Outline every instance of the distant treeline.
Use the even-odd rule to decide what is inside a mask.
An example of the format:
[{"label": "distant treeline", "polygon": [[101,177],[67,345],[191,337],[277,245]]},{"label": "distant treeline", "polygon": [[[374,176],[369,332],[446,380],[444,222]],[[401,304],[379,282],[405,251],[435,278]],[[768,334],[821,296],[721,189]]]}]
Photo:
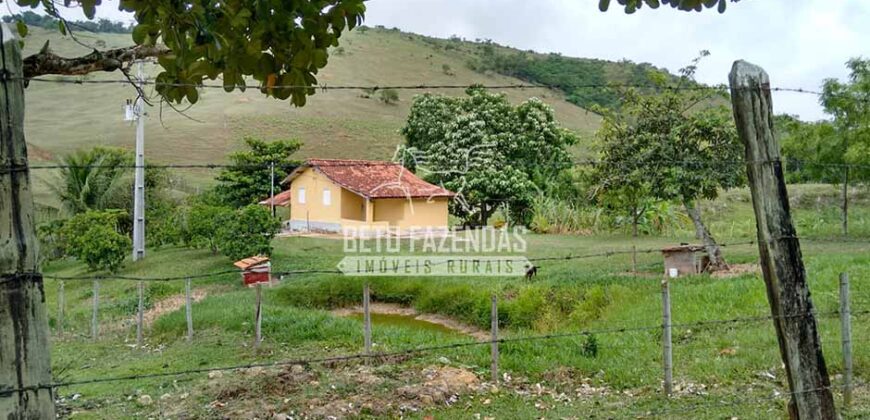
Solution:
[{"label": "distant treeline", "polygon": [[[117,22],[106,19],[100,19],[96,21],[67,21],[72,30],[82,30],[92,32],[117,33],[130,33],[132,30],[132,25],[128,26],[121,22]],[[8,23],[18,21],[22,21],[29,26],[46,28],[47,29],[57,29],[59,21],[55,18],[47,15],[43,15],[30,11],[26,11],[22,13],[9,16],[3,16],[2,21]]]}]

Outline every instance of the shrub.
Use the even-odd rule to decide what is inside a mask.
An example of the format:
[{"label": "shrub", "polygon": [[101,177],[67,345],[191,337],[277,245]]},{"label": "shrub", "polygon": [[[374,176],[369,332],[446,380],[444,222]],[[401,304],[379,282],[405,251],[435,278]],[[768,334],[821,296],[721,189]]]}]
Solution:
[{"label": "shrub", "polygon": [[444,74],[450,76],[454,76],[455,74],[452,69],[448,64],[443,64],[442,66],[442,70]]},{"label": "shrub", "polygon": [[598,352],[598,342],[596,336],[593,334],[588,334],[583,342],[581,346],[581,354],[586,357],[593,358],[597,356]]},{"label": "shrub", "polygon": [[249,205],[233,212],[229,218],[221,214],[217,218],[218,225],[214,240],[221,253],[235,261],[255,255],[271,255],[272,250],[271,241],[280,227],[280,222],[272,216],[266,207],[258,205]]},{"label": "shrub", "polygon": [[393,89],[384,89],[380,91],[379,98],[383,103],[388,104],[393,104],[399,101],[399,95],[397,90]]},{"label": "shrub", "polygon": [[118,218],[124,213],[117,211],[88,211],[75,216],[66,222],[61,230],[62,242],[65,246],[65,253],[78,259],[87,264],[90,270],[107,270],[113,272],[121,267],[125,257],[131,246],[131,239],[118,232]]}]

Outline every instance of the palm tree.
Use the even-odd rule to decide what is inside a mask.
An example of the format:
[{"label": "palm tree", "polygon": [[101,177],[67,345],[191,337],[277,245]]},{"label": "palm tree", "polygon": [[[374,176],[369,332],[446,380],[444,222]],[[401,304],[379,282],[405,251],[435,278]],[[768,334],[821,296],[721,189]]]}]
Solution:
[{"label": "palm tree", "polygon": [[61,161],[61,168],[57,181],[49,186],[58,196],[64,209],[71,214],[76,214],[89,210],[102,210],[110,208],[125,208],[130,205],[125,198],[129,195],[132,181],[129,173],[125,173],[126,167],[132,163],[132,156],[124,150],[98,147],[88,151],[78,151],[65,157]]}]

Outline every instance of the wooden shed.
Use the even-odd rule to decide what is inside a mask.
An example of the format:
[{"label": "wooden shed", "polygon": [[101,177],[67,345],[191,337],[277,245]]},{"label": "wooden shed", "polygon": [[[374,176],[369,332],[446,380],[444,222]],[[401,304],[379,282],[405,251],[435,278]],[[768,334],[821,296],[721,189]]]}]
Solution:
[{"label": "wooden shed", "polygon": [[265,283],[270,283],[271,277],[271,269],[270,258],[263,256],[255,256],[243,259],[234,263],[234,266],[242,270],[242,277],[244,285],[249,286]]},{"label": "wooden shed", "polygon": [[[705,246],[699,245],[682,244],[678,246],[669,247],[661,249],[664,259],[664,271],[666,276],[674,277],[695,274],[699,274],[706,271],[709,261]],[[676,269],[676,275],[671,271]]]}]

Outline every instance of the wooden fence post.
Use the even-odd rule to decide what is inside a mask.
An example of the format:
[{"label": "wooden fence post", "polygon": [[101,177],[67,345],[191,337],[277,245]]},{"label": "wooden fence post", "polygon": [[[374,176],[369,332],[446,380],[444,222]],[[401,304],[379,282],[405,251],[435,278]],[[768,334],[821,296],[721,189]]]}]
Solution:
[{"label": "wooden fence post", "polygon": [[92,302],[93,300],[92,310],[91,333],[92,339],[97,341],[99,332],[98,318],[99,302],[99,281],[94,279],[93,283]]},{"label": "wooden fence post", "polygon": [[259,347],[262,338],[261,335],[262,309],[262,283],[257,283],[255,287],[256,289],[256,299],[255,322],[255,348]]},{"label": "wooden fence post", "polygon": [[792,221],[778,142],[773,134],[772,107],[769,78],[763,68],[740,60],[735,62],[729,75],[733,113],[738,133],[744,145],[747,173],[756,220],[760,260],[773,320],[791,393],[789,415],[794,419],[833,419],[837,417],[827,369],[824,359],[798,238]]},{"label": "wooden fence post", "polygon": [[491,297],[491,371],[491,375],[493,383],[497,383],[499,379],[499,370],[498,366],[499,356],[498,329],[498,311],[497,296],[494,292]]},{"label": "wooden fence post", "polygon": [[141,348],[143,345],[144,309],[144,282],[139,280],[138,285],[138,300],[137,323],[137,346]]},{"label": "wooden fence post", "polygon": [[372,332],[371,325],[370,302],[370,287],[367,282],[364,284],[363,295],[364,341],[364,351],[366,355],[370,355],[372,348]]},{"label": "wooden fence post", "polygon": [[28,390],[0,394],[0,418],[55,418],[53,389],[38,386],[52,382],[48,316],[45,306],[45,295],[42,275],[39,271],[37,241],[34,226],[34,210],[24,130],[24,78],[20,45],[7,24],[0,23],[0,147],[0,236],[0,356],[0,383],[4,388]]},{"label": "wooden fence post", "polygon": [[65,292],[65,284],[63,280],[59,280],[58,305],[58,316],[57,314],[58,332],[61,337],[62,337],[64,333],[64,328]]},{"label": "wooden fence post", "polygon": [[850,406],[852,394],[852,382],[853,370],[851,340],[851,322],[850,301],[849,278],[848,273],[841,273],[839,278],[841,335],[844,377],[843,401],[845,407]]},{"label": "wooden fence post", "polygon": [[187,332],[187,341],[191,341],[193,337],[194,329],[193,331],[192,310],[191,281],[191,278],[187,278],[185,281],[186,297],[186,310]]},{"label": "wooden fence post", "polygon": [[663,389],[665,396],[671,396],[673,387],[672,348],[672,337],[671,310],[669,288],[669,281],[666,277],[661,283],[662,289],[662,318],[663,374]]}]

